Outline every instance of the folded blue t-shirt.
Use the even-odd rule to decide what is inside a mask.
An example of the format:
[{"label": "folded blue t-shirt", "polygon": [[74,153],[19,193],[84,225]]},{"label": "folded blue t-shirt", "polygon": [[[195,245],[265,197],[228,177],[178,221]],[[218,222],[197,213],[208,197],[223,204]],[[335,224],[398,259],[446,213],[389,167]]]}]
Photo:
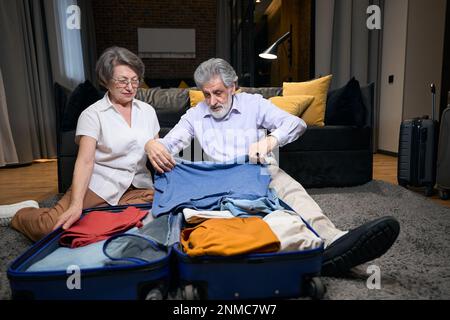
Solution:
[{"label": "folded blue t-shirt", "polygon": [[265,165],[253,164],[248,163],[248,157],[244,160],[240,159],[227,163],[203,162],[195,162],[181,161],[177,159],[177,165],[169,172],[155,175],[155,181],[154,186],[155,190],[152,211],[154,217],[188,208],[196,210],[220,210],[220,205],[225,198],[254,200],[270,196],[268,188],[271,178]]}]

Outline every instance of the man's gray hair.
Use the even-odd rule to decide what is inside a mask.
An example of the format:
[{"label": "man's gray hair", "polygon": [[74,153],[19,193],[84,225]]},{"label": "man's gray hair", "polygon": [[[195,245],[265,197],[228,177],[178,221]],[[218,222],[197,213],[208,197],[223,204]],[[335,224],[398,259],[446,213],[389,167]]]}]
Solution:
[{"label": "man's gray hair", "polygon": [[233,84],[237,84],[238,78],[235,71],[231,65],[226,61],[222,59],[218,58],[212,58],[200,64],[196,70],[194,74],[194,79],[196,83],[197,87],[201,88],[215,77],[219,76],[227,88],[231,87]]},{"label": "man's gray hair", "polygon": [[104,51],[98,60],[96,66],[96,72],[97,78],[100,84],[106,88],[113,77],[114,71],[114,67],[118,65],[125,65],[131,68],[137,75],[139,79],[143,79],[145,72],[145,66],[141,59],[136,55],[127,49],[125,48],[115,46],[109,48]]}]

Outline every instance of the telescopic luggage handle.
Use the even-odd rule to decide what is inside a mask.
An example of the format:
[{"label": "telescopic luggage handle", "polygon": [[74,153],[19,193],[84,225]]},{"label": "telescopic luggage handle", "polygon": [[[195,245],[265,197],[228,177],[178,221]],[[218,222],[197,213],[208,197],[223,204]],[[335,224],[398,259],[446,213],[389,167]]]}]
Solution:
[{"label": "telescopic luggage handle", "polygon": [[432,101],[432,120],[436,120],[436,86],[433,82],[431,85]]}]

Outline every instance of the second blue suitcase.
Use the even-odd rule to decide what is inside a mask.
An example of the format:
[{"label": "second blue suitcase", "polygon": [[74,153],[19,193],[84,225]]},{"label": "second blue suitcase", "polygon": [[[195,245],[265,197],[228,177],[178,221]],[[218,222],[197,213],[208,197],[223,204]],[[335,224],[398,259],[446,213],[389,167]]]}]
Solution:
[{"label": "second blue suitcase", "polygon": [[[230,257],[212,256],[190,257],[185,253],[178,242],[173,248],[177,259],[179,283],[182,296],[188,300],[202,299],[219,300],[284,298],[293,298],[307,296],[319,299],[323,298],[325,288],[319,277],[321,270],[324,249],[323,245],[317,249],[293,252],[258,254],[253,254]],[[281,201],[280,202],[286,209],[291,210],[286,204]],[[310,230],[318,236],[316,232],[304,221]]]}]

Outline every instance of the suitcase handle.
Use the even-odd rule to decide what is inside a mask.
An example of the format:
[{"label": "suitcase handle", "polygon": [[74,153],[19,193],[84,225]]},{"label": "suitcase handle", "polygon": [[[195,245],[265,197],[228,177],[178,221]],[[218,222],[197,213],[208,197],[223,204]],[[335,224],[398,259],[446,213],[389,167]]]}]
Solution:
[{"label": "suitcase handle", "polygon": [[88,213],[94,211],[104,211],[117,212],[122,211],[132,206],[138,209],[142,209],[144,210],[151,209],[152,207],[152,203],[147,203],[149,204],[137,204],[125,205],[109,206],[97,207],[89,208],[82,210],[83,214]]},{"label": "suitcase handle", "polygon": [[432,101],[432,120],[436,120],[436,86],[433,82],[431,85]]}]

